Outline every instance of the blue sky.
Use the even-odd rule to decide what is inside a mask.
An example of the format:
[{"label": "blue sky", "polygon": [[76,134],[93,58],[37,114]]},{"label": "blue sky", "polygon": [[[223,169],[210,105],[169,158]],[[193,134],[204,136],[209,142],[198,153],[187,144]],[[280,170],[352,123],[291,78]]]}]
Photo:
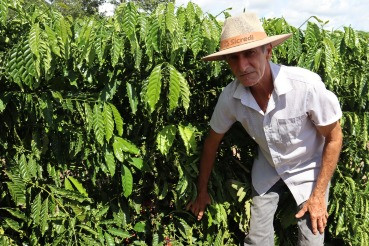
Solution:
[{"label": "blue sky", "polygon": [[[298,27],[302,24],[311,16],[315,16],[324,21],[329,21],[329,23],[325,25],[325,28],[329,30],[336,29],[343,30],[343,26],[350,26],[356,30],[360,30],[369,32],[369,0],[191,0],[201,7],[204,12],[208,12],[214,15],[218,14],[222,11],[230,7],[233,9],[229,12],[233,15],[241,13],[244,9],[255,12],[261,17],[269,18],[276,17],[284,17],[290,25]],[[176,0],[176,6],[182,5],[186,6],[189,0]],[[108,4],[103,8],[108,11],[112,11]]]},{"label": "blue sky", "polygon": [[[284,17],[290,25],[298,27],[302,24],[311,16],[315,16],[324,21],[330,21],[325,26],[326,29],[338,29],[342,30],[344,26],[350,26],[357,30],[361,30],[369,32],[369,0],[230,0],[195,0],[197,1],[192,1],[200,6],[204,12],[208,12],[214,15],[229,7],[232,7],[231,14],[234,15],[242,12],[244,9],[258,13],[260,17],[270,18],[273,17]],[[176,0],[176,5],[187,5],[188,0]]]}]

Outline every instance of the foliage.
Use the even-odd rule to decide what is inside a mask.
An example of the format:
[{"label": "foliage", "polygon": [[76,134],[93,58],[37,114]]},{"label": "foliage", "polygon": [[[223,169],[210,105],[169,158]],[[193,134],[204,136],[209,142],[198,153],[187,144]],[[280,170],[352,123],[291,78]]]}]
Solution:
[{"label": "foliage", "polygon": [[[213,201],[201,222],[184,209],[188,201],[196,196],[196,182],[201,145],[208,129],[208,122],[219,93],[233,78],[223,62],[207,63],[200,61],[201,57],[215,51],[218,46],[221,26],[214,16],[205,13],[194,3],[176,9],[173,3],[161,4],[152,12],[144,13],[132,2],[120,4],[112,18],[86,17],[72,19],[64,16],[57,10],[46,5],[33,5],[29,8],[22,8],[22,1],[0,0],[0,7],[0,130],[0,205],[0,242],[5,245],[73,245],[120,245],[124,244],[147,245],[236,245],[243,240],[250,214],[250,171],[255,145],[238,123],[234,125],[223,141],[208,188]],[[344,111],[342,123],[345,135],[345,141],[338,170],[332,182],[329,233],[327,240],[339,239],[348,244],[365,245],[368,239],[368,113],[368,47],[363,35],[350,28],[339,31],[327,31],[310,21],[305,32],[290,26],[281,18],[264,20],[265,29],[271,34],[294,32],[294,37],[276,49],[273,60],[287,64],[303,66],[319,73],[329,88],[337,94]],[[276,223],[277,241],[281,244],[288,244],[295,234],[294,221],[285,216],[290,209],[285,206],[278,214]],[[283,204],[291,204],[291,198],[286,197]]]},{"label": "foliage", "polygon": [[78,17],[82,17],[88,15],[93,15],[98,13],[98,7],[106,1],[102,0],[51,0],[51,5],[61,13],[66,16],[71,16],[75,18]]},{"label": "foliage", "polygon": [[132,2],[136,4],[142,9],[147,12],[150,12],[155,11],[155,10],[158,6],[160,4],[172,2],[173,3],[176,1],[172,0],[111,0],[111,3],[118,5],[122,3],[125,3]]}]

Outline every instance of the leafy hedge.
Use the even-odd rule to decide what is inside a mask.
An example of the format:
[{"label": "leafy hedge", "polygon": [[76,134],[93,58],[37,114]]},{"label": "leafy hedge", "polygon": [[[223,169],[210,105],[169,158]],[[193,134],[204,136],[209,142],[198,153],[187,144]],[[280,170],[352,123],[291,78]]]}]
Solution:
[{"label": "leafy hedge", "polygon": [[[202,221],[198,222],[184,207],[196,194],[196,182],[201,145],[208,128],[208,122],[219,94],[224,86],[233,79],[226,65],[221,62],[201,62],[199,58],[216,50],[219,43],[221,25],[212,14],[204,13],[194,2],[176,9],[173,3],[159,5],[153,13],[145,13],[132,3],[120,4],[113,17],[88,17],[77,19],[65,17],[47,5],[33,5],[26,9],[22,8],[23,0],[0,0],[0,11],[0,242],[4,245],[112,245],[116,244],[155,245],[235,245],[242,241],[247,230],[250,210],[250,172],[255,146],[239,124],[234,125],[223,141],[209,185],[209,189],[213,202]],[[264,26],[269,34],[292,32],[293,37],[274,50],[273,61],[305,67],[319,73],[329,89],[338,95],[344,114],[342,122],[345,138],[340,164],[332,182],[329,227],[326,242],[342,241],[348,245],[367,245],[369,240],[368,131],[369,120],[368,49],[368,33],[356,31],[349,27],[339,30],[325,31],[320,23],[309,22],[305,31],[288,25],[282,18],[264,19]],[[293,245],[296,234],[295,220],[288,215],[293,207],[292,197],[286,197],[277,215],[276,227],[276,244]]]}]

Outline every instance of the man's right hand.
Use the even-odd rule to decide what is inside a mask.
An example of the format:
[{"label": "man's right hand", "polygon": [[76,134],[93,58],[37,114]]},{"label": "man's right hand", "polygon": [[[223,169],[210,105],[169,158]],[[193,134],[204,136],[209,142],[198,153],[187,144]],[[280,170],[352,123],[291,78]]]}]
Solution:
[{"label": "man's right hand", "polygon": [[209,205],[211,204],[211,200],[209,195],[207,191],[198,194],[196,199],[193,201],[189,202],[187,206],[186,207],[187,210],[191,210],[192,213],[196,216],[197,216],[197,220],[201,220],[201,218],[202,218],[207,205]]},{"label": "man's right hand", "polygon": [[223,138],[224,134],[219,134],[215,132],[215,131],[211,129],[208,135],[205,140],[200,163],[200,168],[198,180],[197,187],[198,194],[195,200],[190,202],[186,207],[186,209],[191,211],[197,218],[199,221],[202,218],[207,205],[211,204],[211,200],[207,190],[208,182],[210,175],[214,162],[219,144]]}]

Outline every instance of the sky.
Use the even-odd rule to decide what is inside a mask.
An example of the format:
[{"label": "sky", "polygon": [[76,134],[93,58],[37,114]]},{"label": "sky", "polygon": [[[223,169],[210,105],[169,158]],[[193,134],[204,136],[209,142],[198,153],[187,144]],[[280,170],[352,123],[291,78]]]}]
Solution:
[{"label": "sky", "polygon": [[[230,0],[197,0],[193,2],[199,5],[204,12],[208,12],[214,15],[229,7],[232,7],[232,11],[228,11],[233,15],[243,12],[244,9],[255,12],[261,17],[267,18],[278,17],[284,17],[289,24],[295,27],[299,27],[311,16],[315,16],[324,21],[329,21],[324,27],[327,29],[338,29],[342,30],[344,26],[350,26],[356,30],[369,31],[369,0]],[[177,0],[175,5],[179,6],[182,5],[186,6],[189,1],[187,0]]]},{"label": "sky", "polygon": [[[369,0],[191,0],[195,3],[200,6],[204,12],[208,12],[213,15],[217,15],[224,10],[231,7],[230,14],[233,15],[243,12],[244,9],[255,12],[262,18],[284,17],[289,24],[295,27],[300,27],[310,16],[315,16],[324,21],[330,21],[323,27],[329,30],[336,29],[343,30],[343,26],[350,26],[356,30],[360,30],[369,32]],[[186,6],[189,0],[176,0],[176,6]],[[103,9],[111,11],[111,7],[107,4]]]}]

